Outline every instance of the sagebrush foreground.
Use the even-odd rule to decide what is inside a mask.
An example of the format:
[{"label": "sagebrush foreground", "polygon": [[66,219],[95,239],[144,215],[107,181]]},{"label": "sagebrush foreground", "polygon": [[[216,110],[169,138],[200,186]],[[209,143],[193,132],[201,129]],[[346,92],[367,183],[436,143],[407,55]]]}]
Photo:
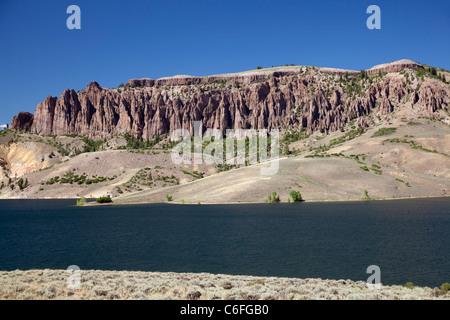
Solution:
[{"label": "sagebrush foreground", "polygon": [[410,300],[441,299],[450,300],[450,293],[439,288],[415,287],[411,284],[407,286],[383,286],[379,289],[369,289],[364,281],[284,278],[268,277],[240,276],[200,273],[173,273],[81,270],[81,278],[80,289],[68,289],[67,282],[69,275],[66,270],[49,270],[36,270],[0,272],[0,299],[41,299],[45,300],[52,299],[94,300],[117,299],[123,300],[134,299],[152,299],[212,300],[216,299],[235,300],[294,300],[317,299],[350,300]]}]

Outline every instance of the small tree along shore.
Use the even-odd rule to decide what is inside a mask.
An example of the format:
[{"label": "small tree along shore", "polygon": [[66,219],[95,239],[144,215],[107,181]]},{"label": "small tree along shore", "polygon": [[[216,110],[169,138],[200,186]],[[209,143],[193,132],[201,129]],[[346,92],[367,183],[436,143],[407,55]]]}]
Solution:
[{"label": "small tree along shore", "polygon": [[99,203],[111,203],[112,201],[111,197],[109,196],[103,196],[105,197],[100,197],[96,199],[96,202]]},{"label": "small tree along shore", "polygon": [[[291,190],[289,193],[288,202],[297,202],[303,202],[304,200],[302,197],[301,193],[299,191]],[[272,192],[268,197],[266,200],[266,202],[273,203],[277,203],[281,202],[280,196],[275,192]]]},{"label": "small tree along shore", "polygon": [[292,199],[293,202],[300,202],[304,201],[300,192],[299,191],[291,190],[289,194],[291,199]]},{"label": "small tree along shore", "polygon": [[270,203],[279,203],[281,201],[279,196],[276,192],[272,192],[271,195],[269,195],[266,201],[268,201]]}]

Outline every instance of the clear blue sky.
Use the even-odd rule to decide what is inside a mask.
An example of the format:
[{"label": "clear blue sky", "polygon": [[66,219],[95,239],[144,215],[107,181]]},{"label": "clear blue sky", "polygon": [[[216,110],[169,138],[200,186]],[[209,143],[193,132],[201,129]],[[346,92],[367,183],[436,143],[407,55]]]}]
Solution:
[{"label": "clear blue sky", "polygon": [[[119,1],[79,0],[0,0],[0,124],[10,123],[11,117],[21,111],[34,112],[36,105],[49,95],[58,96],[66,88],[80,90],[93,80],[105,87],[115,87],[131,78],[172,76],[177,74],[204,75],[242,71],[252,69],[259,65],[267,67],[290,63],[361,70],[377,64],[405,58],[450,70],[450,1],[362,0],[293,1],[243,0],[142,1],[124,0]],[[371,3],[381,7],[381,30],[370,30],[366,28],[367,8]],[[66,28],[67,6],[75,4],[81,8],[81,30],[70,30]]]}]

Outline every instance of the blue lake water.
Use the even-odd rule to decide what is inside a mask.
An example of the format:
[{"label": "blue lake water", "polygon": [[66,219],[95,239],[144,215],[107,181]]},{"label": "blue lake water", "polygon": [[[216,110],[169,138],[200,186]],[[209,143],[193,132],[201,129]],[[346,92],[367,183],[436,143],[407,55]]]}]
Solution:
[{"label": "blue lake water", "polygon": [[417,285],[437,286],[450,281],[450,198],[324,203],[212,205],[159,204],[76,207],[75,200],[0,200],[0,270],[30,269],[35,268],[65,269],[71,265],[77,265],[82,269],[125,270],[222,273],[227,274],[333,279],[367,280],[366,268],[371,265],[378,265],[381,270],[381,283],[386,284],[403,284],[410,281]]}]

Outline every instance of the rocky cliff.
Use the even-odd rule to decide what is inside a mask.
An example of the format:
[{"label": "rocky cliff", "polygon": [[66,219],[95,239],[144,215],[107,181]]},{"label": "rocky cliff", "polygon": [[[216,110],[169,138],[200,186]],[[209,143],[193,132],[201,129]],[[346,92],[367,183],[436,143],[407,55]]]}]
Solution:
[{"label": "rocky cliff", "polygon": [[307,67],[290,67],[259,70],[252,72],[204,77],[179,76],[157,79],[130,79],[125,86],[114,89],[104,88],[92,81],[83,91],[65,90],[59,98],[49,96],[37,106],[34,115],[22,112],[13,118],[11,124],[12,128],[43,134],[78,134],[95,139],[107,138],[124,133],[147,140],[180,128],[188,129],[192,134],[194,121],[202,120],[204,128],[220,129],[223,133],[228,128],[304,129],[309,132],[317,130],[334,131],[350,121],[356,120],[358,125],[367,126],[365,116],[372,112],[381,116],[392,112],[397,108],[408,106],[430,117],[435,117],[439,110],[449,111],[450,99],[450,85],[439,80],[419,76],[414,68],[422,68],[418,64],[408,60],[402,60],[393,63],[376,66],[364,73],[338,69]]}]

